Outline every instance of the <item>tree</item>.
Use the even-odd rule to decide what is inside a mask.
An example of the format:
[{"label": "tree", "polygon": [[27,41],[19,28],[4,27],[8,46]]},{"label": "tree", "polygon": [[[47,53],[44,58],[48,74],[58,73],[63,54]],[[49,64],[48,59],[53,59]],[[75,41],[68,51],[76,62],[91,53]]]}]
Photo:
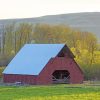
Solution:
[{"label": "tree", "polygon": [[18,28],[17,26],[16,34],[19,40],[18,45],[20,46],[17,48],[21,48],[25,43],[30,43],[32,39],[31,36],[32,38],[33,26],[34,25],[26,23],[22,23],[20,24],[19,24]]},{"label": "tree", "polygon": [[14,36],[15,28],[15,24],[14,23],[6,26],[5,27],[5,43],[4,47],[5,49],[5,53],[10,56],[11,55],[13,55],[14,51],[14,43],[13,45],[14,41]]}]

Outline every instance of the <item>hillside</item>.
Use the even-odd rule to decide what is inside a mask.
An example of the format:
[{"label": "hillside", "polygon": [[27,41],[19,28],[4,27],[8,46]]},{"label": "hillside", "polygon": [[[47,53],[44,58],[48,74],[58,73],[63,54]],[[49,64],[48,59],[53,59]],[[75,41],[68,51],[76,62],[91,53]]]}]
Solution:
[{"label": "hillside", "polygon": [[65,24],[74,28],[81,29],[79,30],[93,32],[95,34],[96,34],[97,37],[100,38],[100,32],[99,34],[100,28],[100,12],[87,12],[85,13],[75,13],[69,14],[53,15],[44,16],[42,17],[32,18],[16,19],[10,19],[0,20],[0,26],[3,25],[9,24],[13,22],[18,23],[27,22],[35,24],[37,23],[41,23],[54,24]]}]

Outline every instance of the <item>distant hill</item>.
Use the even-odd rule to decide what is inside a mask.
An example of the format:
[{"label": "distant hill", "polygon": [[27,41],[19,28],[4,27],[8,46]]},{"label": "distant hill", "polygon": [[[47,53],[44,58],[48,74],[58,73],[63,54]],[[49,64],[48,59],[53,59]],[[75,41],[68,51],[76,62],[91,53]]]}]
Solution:
[{"label": "distant hill", "polygon": [[80,29],[82,31],[86,31],[93,32],[100,40],[100,12],[87,12],[85,13],[73,13],[69,14],[53,15],[44,16],[42,17],[32,18],[16,19],[12,19],[0,20],[0,25],[7,24],[9,24],[13,22],[18,23],[27,22],[35,24],[37,23],[41,23],[54,24],[63,24],[68,25],[74,28]]}]

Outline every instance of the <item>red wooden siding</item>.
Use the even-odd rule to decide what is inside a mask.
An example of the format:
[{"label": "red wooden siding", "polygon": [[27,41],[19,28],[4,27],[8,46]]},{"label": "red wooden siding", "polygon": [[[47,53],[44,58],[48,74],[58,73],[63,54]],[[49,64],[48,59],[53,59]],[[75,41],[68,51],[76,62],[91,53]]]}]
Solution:
[{"label": "red wooden siding", "polygon": [[9,83],[22,82],[23,84],[27,83],[25,84],[36,84],[36,77],[38,76],[30,75],[24,75],[10,74],[5,74],[4,73],[3,78],[4,83]]}]

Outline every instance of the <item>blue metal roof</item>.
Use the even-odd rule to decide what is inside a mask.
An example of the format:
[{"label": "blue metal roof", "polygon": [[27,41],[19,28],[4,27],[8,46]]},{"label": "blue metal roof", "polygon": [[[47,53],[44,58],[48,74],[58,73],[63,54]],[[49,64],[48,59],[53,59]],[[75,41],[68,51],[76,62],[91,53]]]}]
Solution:
[{"label": "blue metal roof", "polygon": [[48,62],[50,59],[51,58],[56,56],[64,46],[64,44],[26,44],[17,54],[13,59],[8,65],[3,72],[5,74],[17,74],[32,75],[37,75],[41,72],[44,67]]}]

